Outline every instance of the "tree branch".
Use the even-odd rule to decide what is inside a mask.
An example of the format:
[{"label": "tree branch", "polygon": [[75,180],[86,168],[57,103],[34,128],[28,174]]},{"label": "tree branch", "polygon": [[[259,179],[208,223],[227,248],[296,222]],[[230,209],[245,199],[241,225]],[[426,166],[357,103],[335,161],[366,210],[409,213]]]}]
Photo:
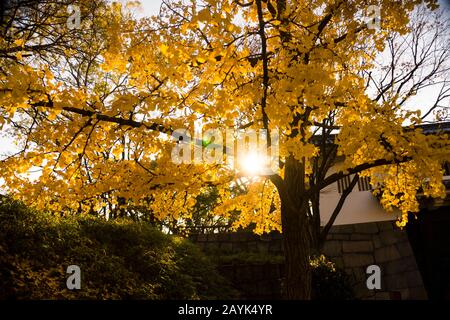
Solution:
[{"label": "tree branch", "polygon": [[338,203],[335,208],[329,220],[325,226],[322,230],[320,234],[319,241],[319,246],[323,246],[322,245],[326,239],[327,235],[329,231],[333,225],[343,206],[347,197],[352,191],[357,182],[358,182],[359,176],[358,174],[355,174],[349,186],[345,189],[340,198]]}]

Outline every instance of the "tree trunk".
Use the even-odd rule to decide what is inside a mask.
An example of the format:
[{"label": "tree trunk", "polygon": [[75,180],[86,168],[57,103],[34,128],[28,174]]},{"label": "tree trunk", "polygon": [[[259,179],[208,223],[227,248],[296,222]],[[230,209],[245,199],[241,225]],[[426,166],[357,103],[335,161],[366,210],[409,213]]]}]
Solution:
[{"label": "tree trunk", "polygon": [[285,265],[285,293],[287,299],[298,300],[307,300],[311,299],[311,283],[312,279],[311,268],[309,259],[312,252],[311,222],[308,216],[308,207],[309,203],[307,199],[303,198],[304,192],[303,184],[304,170],[301,163],[291,158],[286,161],[285,174],[285,181],[286,192],[281,198],[281,211]]},{"label": "tree trunk", "polygon": [[285,220],[286,222],[283,226],[283,238],[285,261],[285,291],[287,299],[298,300],[309,300],[311,297],[311,280],[312,282],[311,269],[309,259],[311,252],[311,243],[306,221],[300,222],[302,219],[298,218],[304,214],[300,212],[292,212],[286,208],[284,214],[282,206],[282,215],[286,215]]}]

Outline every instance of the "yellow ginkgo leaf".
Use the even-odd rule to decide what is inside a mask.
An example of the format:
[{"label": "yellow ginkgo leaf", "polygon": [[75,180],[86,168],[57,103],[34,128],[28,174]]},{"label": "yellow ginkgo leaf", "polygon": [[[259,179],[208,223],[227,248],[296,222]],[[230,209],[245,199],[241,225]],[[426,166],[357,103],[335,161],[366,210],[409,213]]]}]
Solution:
[{"label": "yellow ginkgo leaf", "polygon": [[169,47],[167,45],[163,44],[159,47],[162,54],[167,57],[168,55],[168,51]]},{"label": "yellow ginkgo leaf", "polygon": [[197,59],[196,59],[198,64],[200,64],[205,63],[206,59],[202,57],[197,57]]},{"label": "yellow ginkgo leaf", "polygon": [[202,10],[198,13],[198,20],[201,21],[206,21],[210,19],[210,12],[208,8],[206,8]]},{"label": "yellow ginkgo leaf", "polygon": [[15,45],[18,46],[23,47],[25,43],[24,39],[16,39],[14,42]]}]

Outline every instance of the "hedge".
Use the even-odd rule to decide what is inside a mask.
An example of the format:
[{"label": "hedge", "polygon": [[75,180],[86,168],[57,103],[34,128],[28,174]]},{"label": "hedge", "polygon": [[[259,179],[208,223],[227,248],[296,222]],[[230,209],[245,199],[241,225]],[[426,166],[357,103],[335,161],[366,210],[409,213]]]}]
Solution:
[{"label": "hedge", "polygon": [[[147,224],[125,220],[109,221],[89,216],[63,217],[43,212],[36,212],[6,197],[0,196],[0,299],[232,299],[237,295],[227,281],[217,273],[213,263],[194,245],[185,239],[164,234]],[[67,275],[66,268],[70,265],[78,265],[81,269],[81,290],[69,290],[66,286]]]}]

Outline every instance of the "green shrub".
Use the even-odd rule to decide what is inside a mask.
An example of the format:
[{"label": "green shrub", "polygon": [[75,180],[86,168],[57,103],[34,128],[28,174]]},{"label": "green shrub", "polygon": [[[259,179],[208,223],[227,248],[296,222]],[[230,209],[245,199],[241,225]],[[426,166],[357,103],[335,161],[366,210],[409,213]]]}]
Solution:
[{"label": "green shrub", "polygon": [[323,255],[311,258],[311,265],[313,269],[312,274],[312,300],[349,300],[354,299],[354,295],[352,283],[348,274],[347,274],[342,270],[336,267],[335,264],[330,261]]},{"label": "green shrub", "polygon": [[[351,279],[344,271],[337,267],[323,255],[316,256],[311,259],[312,275],[312,300],[350,300],[355,298]],[[284,263],[284,257],[280,255],[257,253],[224,253],[219,250],[212,250],[206,252],[213,260],[217,265],[233,265],[237,266],[248,265],[257,265],[278,264],[280,265]],[[280,296],[276,298],[282,298],[283,279],[280,279]],[[235,283],[236,288],[240,286],[240,283]],[[259,285],[255,281],[255,286]]]},{"label": "green shrub", "polygon": [[[196,246],[183,239],[167,235],[145,224],[125,220],[117,221],[108,221],[91,217],[57,217],[48,213],[36,212],[15,201],[0,196],[0,299],[14,298],[21,299],[227,299],[235,297],[235,293],[229,286],[228,282],[218,274],[213,264],[201,252]],[[73,264],[81,267],[82,286],[81,290],[67,290],[66,285],[66,267]]]}]

